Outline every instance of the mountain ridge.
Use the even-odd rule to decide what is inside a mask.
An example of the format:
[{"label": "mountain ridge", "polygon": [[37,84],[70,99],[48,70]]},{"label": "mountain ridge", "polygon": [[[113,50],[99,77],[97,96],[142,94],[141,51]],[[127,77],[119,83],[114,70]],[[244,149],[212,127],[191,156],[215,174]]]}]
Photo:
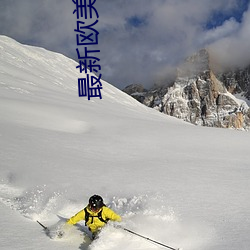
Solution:
[{"label": "mountain ridge", "polygon": [[[250,85],[250,67],[240,71],[238,70],[226,72],[216,72],[210,60],[210,54],[207,49],[203,49],[188,58],[176,69],[176,78],[171,85],[167,85],[155,86],[149,90],[140,91],[144,86],[136,87],[133,85],[126,87],[123,91],[129,94],[142,103],[159,111],[168,115],[176,117],[196,125],[215,127],[242,129],[249,129],[250,125],[250,110],[247,103],[248,101]],[[136,91],[132,91],[135,87]]]}]

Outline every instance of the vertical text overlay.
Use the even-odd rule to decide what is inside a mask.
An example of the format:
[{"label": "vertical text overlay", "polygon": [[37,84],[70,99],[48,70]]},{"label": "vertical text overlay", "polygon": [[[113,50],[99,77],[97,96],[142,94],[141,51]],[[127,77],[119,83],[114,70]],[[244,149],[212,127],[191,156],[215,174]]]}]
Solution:
[{"label": "vertical text overlay", "polygon": [[98,37],[99,33],[94,27],[98,22],[99,15],[94,5],[97,0],[71,0],[75,5],[75,9],[72,13],[76,15],[76,29],[73,30],[76,32],[76,42],[77,46],[76,50],[78,55],[79,65],[75,68],[79,69],[80,73],[84,74],[84,78],[78,78],[78,89],[79,97],[88,97],[88,100],[93,97],[98,97],[102,99],[101,91],[102,87],[101,78],[102,75],[98,72],[102,69],[99,63],[100,59],[95,54],[101,51],[94,49],[90,50],[88,46],[94,47],[94,46],[98,45]]}]

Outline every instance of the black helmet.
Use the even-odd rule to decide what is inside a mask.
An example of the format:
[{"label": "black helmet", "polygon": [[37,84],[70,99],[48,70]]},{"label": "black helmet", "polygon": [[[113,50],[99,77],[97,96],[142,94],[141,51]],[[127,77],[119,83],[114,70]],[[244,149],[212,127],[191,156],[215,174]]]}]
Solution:
[{"label": "black helmet", "polygon": [[89,204],[90,208],[94,210],[98,210],[104,206],[103,200],[101,196],[97,195],[92,195],[94,196],[91,196],[89,200]]}]

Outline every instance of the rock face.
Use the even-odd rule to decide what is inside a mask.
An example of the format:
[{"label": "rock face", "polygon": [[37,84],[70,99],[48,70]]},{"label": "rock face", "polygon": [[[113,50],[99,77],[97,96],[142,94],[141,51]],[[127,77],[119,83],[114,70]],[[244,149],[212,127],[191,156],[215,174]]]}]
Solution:
[{"label": "rock face", "polygon": [[221,74],[218,74],[218,79],[224,83],[229,92],[234,94],[241,93],[249,100],[250,100],[250,66],[249,66],[244,69],[228,70],[228,71]]},{"label": "rock face", "polygon": [[[148,91],[136,92],[138,100],[148,106],[156,109],[166,114],[179,118],[197,125],[216,127],[243,129],[250,128],[250,110],[246,102],[237,98],[232,94],[240,93],[244,93],[245,97],[250,97],[249,84],[249,68],[246,70],[224,73],[216,76],[211,69],[208,50],[203,49],[196,54],[188,58],[180,67],[177,71],[177,77],[173,84],[169,87],[165,86],[159,87],[155,87]],[[140,93],[140,98],[138,98],[138,93]],[[130,94],[134,96],[135,92]]]},{"label": "rock face", "polygon": [[144,85],[138,84],[133,84],[129,85],[123,89],[124,92],[132,96],[137,100],[138,100],[138,101],[143,103],[144,99],[144,95],[145,95],[147,91],[143,86]]}]

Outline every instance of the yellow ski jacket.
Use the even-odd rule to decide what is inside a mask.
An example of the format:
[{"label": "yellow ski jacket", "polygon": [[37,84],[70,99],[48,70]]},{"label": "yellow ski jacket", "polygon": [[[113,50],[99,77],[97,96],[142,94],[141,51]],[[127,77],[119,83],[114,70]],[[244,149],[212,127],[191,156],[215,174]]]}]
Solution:
[{"label": "yellow ski jacket", "polygon": [[[95,212],[91,211],[88,207],[85,208],[89,214],[89,216],[88,221],[85,221],[86,224],[92,233],[95,233],[107,223],[103,222],[109,220],[121,222],[121,217],[112,210],[109,208],[105,206],[103,206],[99,211]],[[82,220],[85,220],[85,210],[83,209],[73,216],[67,221],[67,224],[69,224],[73,225]],[[100,213],[101,210],[101,217],[103,220],[105,221],[103,221],[98,218],[98,216]]]}]

